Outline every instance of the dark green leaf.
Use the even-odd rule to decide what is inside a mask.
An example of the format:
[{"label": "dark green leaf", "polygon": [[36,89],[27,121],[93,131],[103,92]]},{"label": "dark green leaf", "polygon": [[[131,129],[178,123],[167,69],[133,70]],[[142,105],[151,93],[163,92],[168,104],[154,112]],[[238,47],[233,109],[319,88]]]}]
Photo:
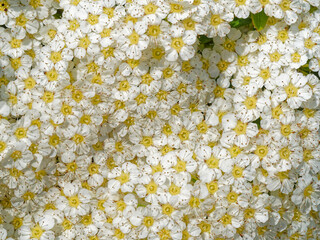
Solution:
[{"label": "dark green leaf", "polygon": [[253,121],[253,123],[256,123],[259,130],[261,128],[261,124],[260,121],[261,123],[261,118],[256,119],[258,120]]},{"label": "dark green leaf", "polygon": [[309,14],[310,13],[311,13],[315,12],[318,8],[314,6],[310,6]]},{"label": "dark green leaf", "polygon": [[204,35],[200,35],[199,37],[198,35],[199,45],[199,50],[202,51],[203,51],[204,48],[212,48],[214,45],[213,39],[211,38],[209,38]]},{"label": "dark green leaf", "polygon": [[55,19],[61,19],[62,18],[63,10],[64,9],[58,9],[56,13],[53,15]]},{"label": "dark green leaf", "polygon": [[251,23],[251,18],[242,19],[240,18],[234,17],[236,18],[232,19],[234,20],[229,23],[232,28],[238,28],[243,26],[250,25]]},{"label": "dark green leaf", "polygon": [[268,16],[264,13],[266,12],[262,11],[256,14],[252,14],[251,16],[252,20],[252,22],[257,31],[259,31],[263,30],[266,25],[268,18]]}]

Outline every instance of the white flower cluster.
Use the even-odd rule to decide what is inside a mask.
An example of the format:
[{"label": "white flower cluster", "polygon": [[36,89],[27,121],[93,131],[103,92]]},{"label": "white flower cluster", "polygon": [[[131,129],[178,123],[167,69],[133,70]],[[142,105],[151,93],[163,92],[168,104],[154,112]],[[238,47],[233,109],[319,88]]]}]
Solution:
[{"label": "white flower cluster", "polygon": [[[238,240],[279,239],[289,240],[320,239],[320,137],[319,133],[320,115],[320,21],[320,0],[1,0],[0,8],[0,240],[85,240],[150,239],[159,240],[234,239]],[[237,23],[263,13],[267,18],[265,27],[261,31],[254,30],[251,21],[236,28]]]}]

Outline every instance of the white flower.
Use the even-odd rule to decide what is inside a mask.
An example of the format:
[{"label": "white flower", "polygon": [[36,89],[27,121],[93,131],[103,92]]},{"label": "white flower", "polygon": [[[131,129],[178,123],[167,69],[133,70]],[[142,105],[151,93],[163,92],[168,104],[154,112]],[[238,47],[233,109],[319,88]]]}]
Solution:
[{"label": "white flower", "polygon": [[228,22],[231,22],[233,18],[233,13],[227,10],[220,5],[218,4],[211,4],[210,7],[211,12],[208,15],[205,20],[206,25],[208,25],[208,37],[213,37],[217,36],[222,37],[226,36],[229,32],[231,28]]},{"label": "white flower", "polygon": [[128,58],[137,60],[141,58],[142,54],[142,51],[146,49],[147,48],[149,43],[149,39],[147,35],[145,34],[147,29],[147,25],[145,22],[141,21],[134,24],[130,22],[125,26],[123,28],[118,38],[117,37],[117,42],[118,42],[122,51],[126,52],[126,55]]},{"label": "white flower", "polygon": [[262,112],[264,108],[270,106],[271,104],[269,99],[271,94],[268,90],[266,90],[262,92],[258,92],[257,95],[253,95],[247,94],[243,91],[236,91],[234,98],[234,106],[236,110],[236,114],[239,119],[243,122],[248,122],[253,121],[260,117],[260,112]]},{"label": "white flower", "polygon": [[82,216],[86,215],[89,211],[90,207],[90,202],[92,197],[92,193],[88,190],[83,188],[81,188],[81,185],[79,181],[72,181],[74,182],[70,182],[66,183],[63,187],[63,190],[64,196],[60,196],[57,200],[56,202],[56,206],[68,217],[75,218],[79,215]]},{"label": "white flower", "polygon": [[319,197],[320,193],[318,187],[319,189],[319,184],[317,181],[313,181],[311,176],[307,175],[302,178],[298,178],[298,186],[293,192],[293,194],[291,198],[294,203],[299,206],[300,211],[306,214],[308,214],[311,210],[315,210],[319,204]]},{"label": "white flower", "polygon": [[223,5],[231,12],[234,12],[235,16],[239,18],[246,18],[249,16],[250,12],[257,13],[258,11],[258,9],[254,9],[254,7],[255,1],[249,0],[235,0],[237,1],[231,0],[225,0],[227,1],[223,1]]},{"label": "white flower", "polygon": [[238,120],[234,114],[230,113],[224,116],[222,120],[222,125],[224,129],[222,136],[220,140],[222,146],[229,147],[234,144],[235,144],[240,147],[245,147],[249,144],[250,138],[254,137],[258,132],[258,129],[256,124],[252,123],[245,123]]},{"label": "white flower", "polygon": [[113,192],[117,192],[121,187],[121,192],[132,192],[135,186],[138,182],[138,171],[137,166],[129,162],[125,162],[127,163],[124,163],[120,166],[115,168],[110,172],[108,174],[108,180],[109,178],[108,185],[109,189]]},{"label": "white flower", "polygon": [[195,42],[196,40],[196,36],[195,32],[188,30],[186,30],[176,25],[173,25],[170,30],[171,35],[164,35],[161,40],[163,46],[164,46],[166,53],[166,59],[169,61],[175,61],[179,58],[177,57],[180,56],[182,60],[186,61],[193,57],[195,53],[194,47],[192,46]]},{"label": "white flower", "polygon": [[295,71],[291,71],[291,72],[281,74],[276,80],[275,80],[278,87],[274,90],[272,94],[272,98],[279,103],[285,100],[291,108],[295,109],[299,108],[304,101],[306,101],[311,98],[312,92],[311,93],[311,88],[306,84],[307,82],[307,78],[302,75],[302,74]]}]

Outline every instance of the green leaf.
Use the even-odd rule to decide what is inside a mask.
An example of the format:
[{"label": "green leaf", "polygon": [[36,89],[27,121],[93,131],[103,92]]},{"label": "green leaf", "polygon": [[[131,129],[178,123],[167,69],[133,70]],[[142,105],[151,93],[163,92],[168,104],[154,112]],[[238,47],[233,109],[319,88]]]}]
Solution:
[{"label": "green leaf", "polygon": [[314,6],[310,6],[309,14],[310,13],[311,13],[315,12],[318,8]]},{"label": "green leaf", "polygon": [[257,31],[259,31],[263,30],[266,25],[268,18],[268,16],[264,13],[266,12],[262,11],[256,14],[252,14],[251,16],[252,22]]},{"label": "green leaf", "polygon": [[261,127],[261,118],[259,118],[254,121],[252,122],[255,123],[256,123],[259,130]]},{"label": "green leaf", "polygon": [[243,26],[250,25],[251,23],[251,19],[250,17],[245,19],[243,19],[235,17],[236,18],[232,19],[234,20],[229,23],[232,28],[239,28]]},{"label": "green leaf", "polygon": [[62,17],[63,9],[58,9],[56,13],[53,15],[55,19],[61,19]]},{"label": "green leaf", "polygon": [[200,35],[199,37],[198,35],[199,45],[199,50],[202,51],[203,51],[204,48],[212,48],[214,45],[213,38],[209,38],[204,35]]}]

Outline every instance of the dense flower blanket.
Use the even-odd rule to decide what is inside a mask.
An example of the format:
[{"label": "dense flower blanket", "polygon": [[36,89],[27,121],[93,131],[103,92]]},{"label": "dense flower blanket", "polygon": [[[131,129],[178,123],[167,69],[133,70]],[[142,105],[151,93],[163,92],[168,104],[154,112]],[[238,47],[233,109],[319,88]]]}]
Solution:
[{"label": "dense flower blanket", "polygon": [[1,0],[0,8],[0,240],[59,240],[174,239],[237,240],[280,239],[289,240],[320,239],[320,149],[319,145],[320,101],[320,0]]}]

